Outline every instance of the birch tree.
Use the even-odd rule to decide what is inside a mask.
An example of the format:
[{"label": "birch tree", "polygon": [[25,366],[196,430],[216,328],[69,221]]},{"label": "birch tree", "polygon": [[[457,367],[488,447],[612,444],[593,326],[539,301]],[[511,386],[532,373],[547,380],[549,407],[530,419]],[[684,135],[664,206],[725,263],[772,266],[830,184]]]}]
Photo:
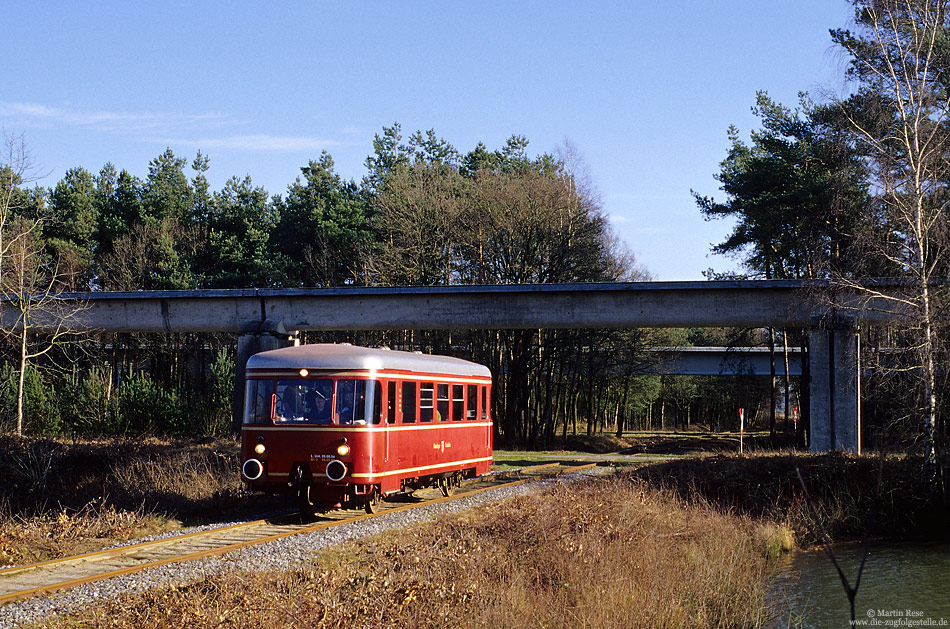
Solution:
[{"label": "birch tree", "polygon": [[832,31],[833,40],[851,56],[848,78],[858,81],[861,89],[841,105],[869,164],[877,211],[868,217],[870,253],[908,280],[905,292],[885,294],[847,277],[838,278],[846,287],[891,304],[894,310],[905,314],[915,337],[914,349],[917,357],[914,371],[919,374],[924,447],[929,468],[936,473],[940,403],[937,383],[939,342],[938,335],[943,296],[936,291],[935,279],[946,276],[948,265],[947,236],[948,208],[947,186],[950,176],[948,121],[950,106],[946,81],[948,67],[948,0],[852,0],[856,10],[856,32],[842,30]]},{"label": "birch tree", "polygon": [[[23,217],[15,217],[8,226],[10,244],[0,265],[3,270],[0,291],[5,299],[4,331],[15,338],[18,351],[17,422],[17,435],[23,435],[25,408],[25,377],[29,362],[48,353],[70,333],[67,324],[79,313],[80,308],[57,297],[57,288],[63,280],[54,263],[44,252],[45,246],[39,234],[39,223]],[[37,328],[43,331],[37,335]]]},{"label": "birch tree", "polygon": [[[24,428],[24,400],[25,374],[29,361],[47,353],[67,332],[67,323],[80,312],[80,308],[56,298],[56,293],[64,282],[55,263],[45,254],[42,236],[43,190],[38,188],[30,190],[25,186],[38,178],[29,153],[21,136],[4,136],[4,163],[0,163],[0,296],[3,300],[1,331],[14,338],[18,349],[17,434],[22,435]],[[30,344],[31,334],[35,335],[37,326],[44,330],[44,342],[38,346]]]}]

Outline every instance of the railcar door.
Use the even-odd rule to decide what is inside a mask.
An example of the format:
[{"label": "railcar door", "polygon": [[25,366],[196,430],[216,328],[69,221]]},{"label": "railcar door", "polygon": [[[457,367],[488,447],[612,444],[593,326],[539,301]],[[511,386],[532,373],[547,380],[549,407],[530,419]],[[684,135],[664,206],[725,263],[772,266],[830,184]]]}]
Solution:
[{"label": "railcar door", "polygon": [[396,421],[397,415],[397,410],[399,406],[397,397],[399,388],[395,379],[387,381],[385,392],[386,396],[386,418],[384,430],[384,461],[387,465],[387,470],[390,457],[390,429]]}]

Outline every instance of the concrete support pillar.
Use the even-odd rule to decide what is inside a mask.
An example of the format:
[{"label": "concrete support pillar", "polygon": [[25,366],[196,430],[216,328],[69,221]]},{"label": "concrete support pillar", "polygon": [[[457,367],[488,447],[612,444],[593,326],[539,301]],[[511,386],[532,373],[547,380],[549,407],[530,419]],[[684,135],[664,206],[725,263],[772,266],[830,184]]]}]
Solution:
[{"label": "concrete support pillar", "polygon": [[810,374],[810,395],[809,442],[811,453],[817,453],[838,450],[860,453],[860,392],[859,339],[854,327],[846,322],[837,321],[835,325],[810,330],[808,334]]},{"label": "concrete support pillar", "polygon": [[234,383],[232,401],[232,434],[240,435],[244,409],[245,383],[246,365],[249,358],[256,353],[298,344],[297,332],[290,333],[285,330],[282,322],[269,320],[248,322],[245,326],[246,330],[238,337],[235,364]]}]

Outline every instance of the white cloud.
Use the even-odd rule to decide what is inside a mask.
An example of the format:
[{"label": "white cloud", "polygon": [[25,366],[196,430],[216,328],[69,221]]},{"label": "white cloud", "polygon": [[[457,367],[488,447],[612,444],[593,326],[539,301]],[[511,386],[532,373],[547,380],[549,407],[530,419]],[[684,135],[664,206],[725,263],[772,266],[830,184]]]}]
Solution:
[{"label": "white cloud", "polygon": [[[91,111],[52,107],[36,103],[0,102],[0,120],[18,127],[54,127],[79,128],[98,132],[132,136],[140,141],[158,144],[213,149],[278,152],[318,151],[340,146],[341,142],[324,138],[308,136],[233,133],[234,129],[245,124],[219,112],[188,114],[161,112],[135,112]],[[217,136],[212,132],[230,130],[230,133]]]},{"label": "white cloud", "polygon": [[375,133],[374,131],[363,127],[350,125],[343,128],[342,131],[343,135],[366,137],[371,136]]},{"label": "white cloud", "polygon": [[221,113],[213,112],[198,114],[179,114],[163,112],[124,112],[75,110],[53,107],[35,103],[0,102],[0,117],[23,123],[36,123],[46,125],[59,125],[69,127],[83,127],[104,132],[130,134],[146,132],[167,131],[177,129],[213,126],[217,127],[233,125],[234,121],[229,119]]},{"label": "white cloud", "polygon": [[54,118],[58,116],[59,112],[52,108],[37,104],[31,103],[5,103],[0,103],[0,116],[11,117],[21,116],[39,118]]},{"label": "white cloud", "polygon": [[279,136],[263,134],[252,134],[248,135],[234,135],[218,137],[192,138],[164,138],[156,141],[164,144],[189,146],[201,149],[226,149],[252,151],[292,152],[301,151],[319,151],[342,145],[339,141],[315,137],[299,136]]}]

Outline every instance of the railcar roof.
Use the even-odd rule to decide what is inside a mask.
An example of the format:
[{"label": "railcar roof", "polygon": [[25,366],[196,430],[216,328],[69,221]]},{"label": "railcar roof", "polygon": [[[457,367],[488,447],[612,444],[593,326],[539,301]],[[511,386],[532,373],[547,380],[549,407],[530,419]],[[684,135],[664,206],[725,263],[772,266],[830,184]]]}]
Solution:
[{"label": "railcar roof", "polygon": [[416,372],[439,373],[468,376],[490,376],[490,370],[483,365],[452,357],[356,346],[345,344],[310,344],[261,352],[250,357],[247,363],[247,369],[285,369],[336,370],[392,369]]}]

